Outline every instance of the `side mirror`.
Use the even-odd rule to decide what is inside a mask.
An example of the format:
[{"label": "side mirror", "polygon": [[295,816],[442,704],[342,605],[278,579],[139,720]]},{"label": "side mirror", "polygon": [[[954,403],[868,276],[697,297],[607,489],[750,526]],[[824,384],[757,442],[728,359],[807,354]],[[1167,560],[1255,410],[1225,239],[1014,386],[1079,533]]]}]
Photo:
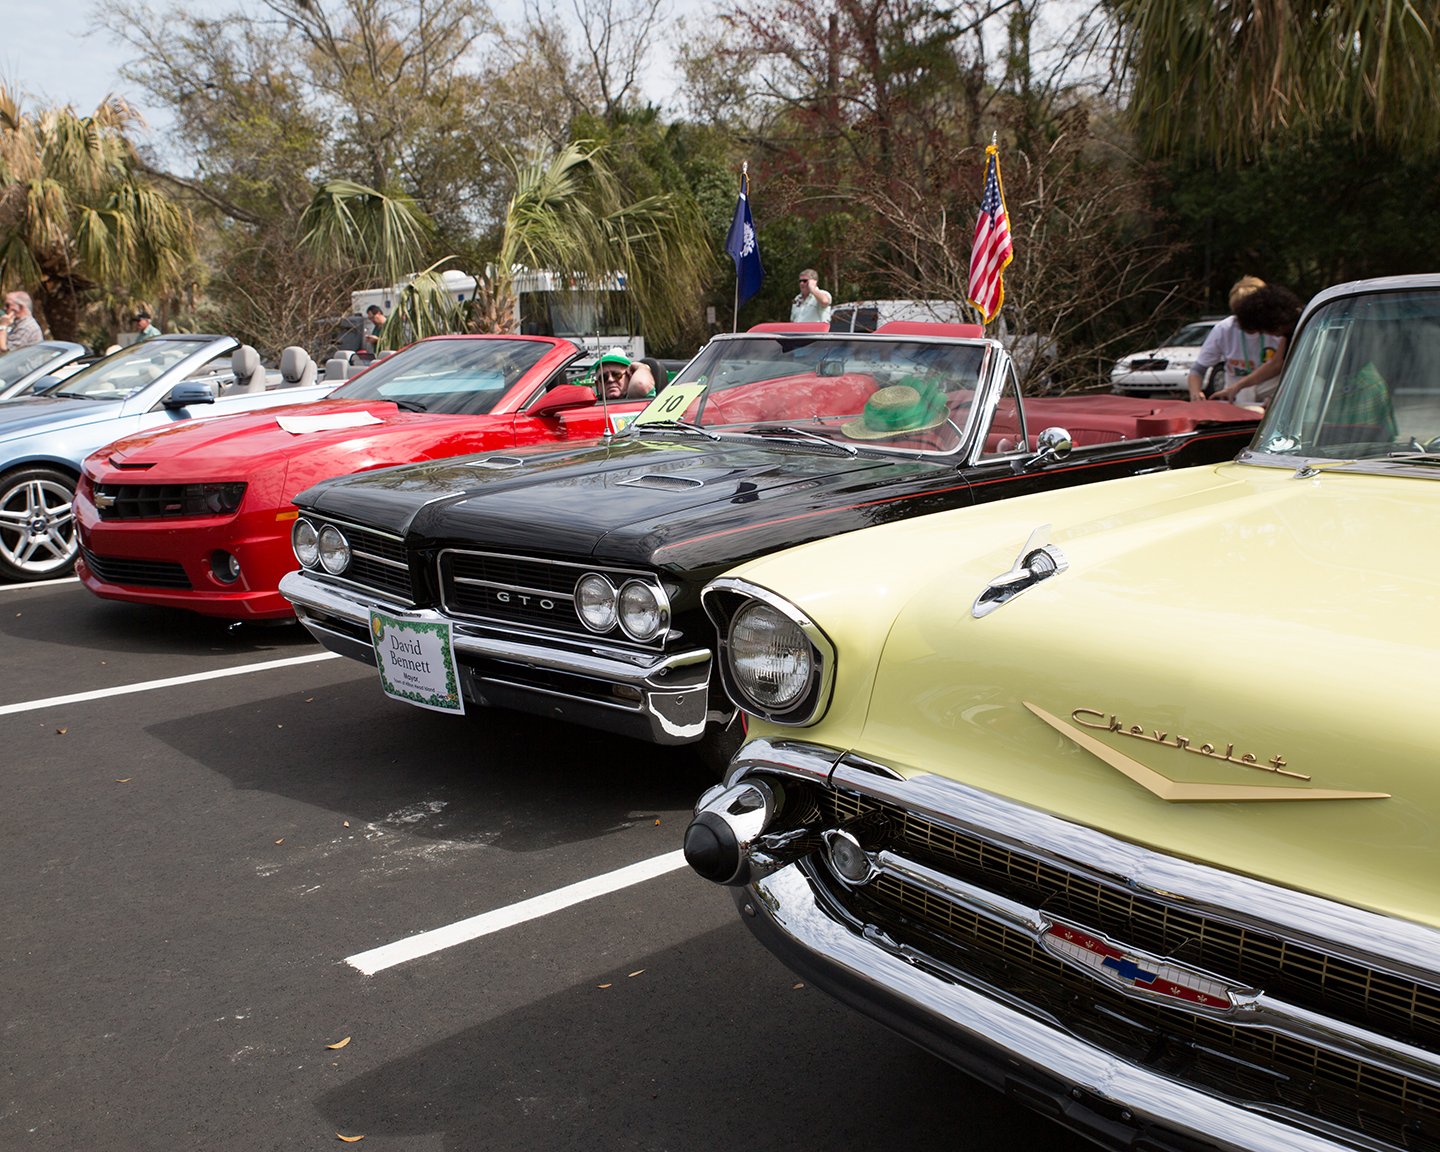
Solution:
[{"label": "side mirror", "polygon": [[199,404],[213,404],[216,400],[214,388],[210,383],[192,382],[181,382],[173,387],[161,402],[167,410],[176,410]]},{"label": "side mirror", "polygon": [[1020,471],[1028,470],[1049,462],[1063,460],[1071,454],[1073,445],[1070,433],[1062,427],[1049,427],[1040,432],[1036,439],[1037,452],[1032,456],[1018,463],[1015,468]]},{"label": "side mirror", "polygon": [[527,415],[537,417],[555,415],[563,410],[593,405],[598,402],[595,392],[587,386],[572,384],[561,384],[548,391],[540,400],[525,411]]}]

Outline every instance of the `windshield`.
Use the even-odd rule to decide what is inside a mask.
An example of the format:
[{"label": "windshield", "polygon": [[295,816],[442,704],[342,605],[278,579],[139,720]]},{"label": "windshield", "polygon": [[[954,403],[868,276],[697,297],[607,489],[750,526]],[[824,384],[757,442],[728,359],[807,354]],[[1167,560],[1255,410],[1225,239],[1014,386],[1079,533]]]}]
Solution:
[{"label": "windshield", "polygon": [[427,339],[379,362],[331,394],[333,399],[392,400],[407,409],[449,414],[488,414],[500,399],[555,346],[539,341],[478,338]]},{"label": "windshield", "polygon": [[159,339],[139,343],[105,358],[65,380],[59,390],[50,392],[49,396],[75,396],[104,400],[124,399],[152,382],[180,361],[192,355],[210,343],[209,339],[184,340]]},{"label": "windshield", "polygon": [[54,345],[38,344],[0,354],[0,387],[10,384],[31,373],[49,361],[58,358],[65,350]]},{"label": "windshield", "polygon": [[1420,291],[1343,297],[1323,306],[1308,318],[1286,360],[1282,386],[1256,438],[1256,452],[1330,459],[1379,459],[1398,452],[1440,452],[1440,291]]},{"label": "windshield", "polygon": [[705,392],[687,406],[682,418],[689,423],[765,434],[772,427],[802,440],[820,436],[851,448],[945,452],[958,448],[988,349],[981,343],[930,342],[904,337],[755,334],[740,339],[713,341],[670,386],[701,385]]},{"label": "windshield", "polygon": [[1200,347],[1214,326],[1214,322],[1202,322],[1186,325],[1162,342],[1158,347]]}]

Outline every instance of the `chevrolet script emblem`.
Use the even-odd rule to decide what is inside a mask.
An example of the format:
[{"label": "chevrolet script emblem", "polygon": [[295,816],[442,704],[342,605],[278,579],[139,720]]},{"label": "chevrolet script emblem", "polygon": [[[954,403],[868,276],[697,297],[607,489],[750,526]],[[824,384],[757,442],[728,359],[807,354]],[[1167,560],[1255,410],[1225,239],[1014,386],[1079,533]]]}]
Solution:
[{"label": "chevrolet script emblem", "polygon": [[[1084,730],[1086,726],[1133,737],[1133,732],[1086,720],[1068,724],[1028,701],[1024,706],[1057,731],[1163,800],[1171,802],[1226,801],[1285,801],[1389,798],[1390,794],[1298,787],[1197,783],[1174,781],[1104,743]],[[1171,743],[1157,736],[1139,736],[1149,742],[1176,750],[1190,752],[1242,766],[1304,779],[1300,774],[1281,770],[1285,762],[1277,755],[1278,764],[1263,764],[1254,757],[1233,758],[1233,743],[1224,755],[1218,754],[1209,743],[1192,749],[1182,737]],[[1103,714],[1090,709],[1079,708],[1072,713],[1072,720],[1082,716],[1103,718]]]}]

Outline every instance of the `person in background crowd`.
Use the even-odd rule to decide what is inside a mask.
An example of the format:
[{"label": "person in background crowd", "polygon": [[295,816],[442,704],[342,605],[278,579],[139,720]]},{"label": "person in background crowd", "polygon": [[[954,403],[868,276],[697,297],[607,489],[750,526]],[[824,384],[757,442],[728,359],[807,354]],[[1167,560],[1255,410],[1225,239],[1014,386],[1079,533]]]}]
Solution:
[{"label": "person in background crowd", "polygon": [[[1205,399],[1202,383],[1210,368],[1218,364],[1224,364],[1225,385],[1209,398],[1245,404],[1256,403],[1255,393],[1249,392],[1242,398],[1236,398],[1243,388],[1252,388],[1278,375],[1278,366],[1269,366],[1279,349],[1279,340],[1242,331],[1233,315],[1240,302],[1266,284],[1255,276],[1244,276],[1232,286],[1227,300],[1232,314],[1214,326],[1207,336],[1187,378],[1190,401]],[[1273,392],[1273,385],[1266,393]]]},{"label": "person in background crowd", "polygon": [[829,322],[831,315],[832,294],[818,287],[818,274],[812,269],[807,269],[801,272],[799,279],[799,292],[792,302],[790,322]]},{"label": "person in background crowd", "polygon": [[386,322],[387,318],[382,309],[375,305],[370,305],[365,312],[372,329],[363,336],[365,350],[373,353],[378,350],[378,341],[381,330]]},{"label": "person in background crowd", "polygon": [[33,300],[27,292],[16,290],[5,295],[5,324],[0,327],[0,352],[11,350],[39,343],[44,338],[39,326],[32,316]]},{"label": "person in background crowd", "polygon": [[133,320],[137,327],[137,342],[141,342],[163,334],[160,328],[152,322],[152,318],[148,311],[142,308],[134,315]]},{"label": "person in background crowd", "polygon": [[1263,336],[1276,342],[1276,352],[1256,370],[1235,382],[1233,394],[1227,387],[1211,398],[1230,399],[1233,395],[1235,403],[1268,406],[1278,388],[1290,340],[1304,305],[1293,292],[1281,285],[1266,285],[1245,297],[1235,308],[1235,318],[1241,330],[1248,335]]}]

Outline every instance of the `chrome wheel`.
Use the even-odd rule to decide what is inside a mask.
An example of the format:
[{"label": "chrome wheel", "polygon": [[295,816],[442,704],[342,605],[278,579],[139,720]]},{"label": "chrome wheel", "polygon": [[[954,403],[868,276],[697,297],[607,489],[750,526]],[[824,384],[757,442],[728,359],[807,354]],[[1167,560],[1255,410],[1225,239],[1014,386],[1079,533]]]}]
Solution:
[{"label": "chrome wheel", "polygon": [[27,581],[62,575],[72,567],[78,550],[78,540],[73,510],[74,480],[53,469],[36,468],[16,471],[0,479],[0,576],[10,580]]}]

